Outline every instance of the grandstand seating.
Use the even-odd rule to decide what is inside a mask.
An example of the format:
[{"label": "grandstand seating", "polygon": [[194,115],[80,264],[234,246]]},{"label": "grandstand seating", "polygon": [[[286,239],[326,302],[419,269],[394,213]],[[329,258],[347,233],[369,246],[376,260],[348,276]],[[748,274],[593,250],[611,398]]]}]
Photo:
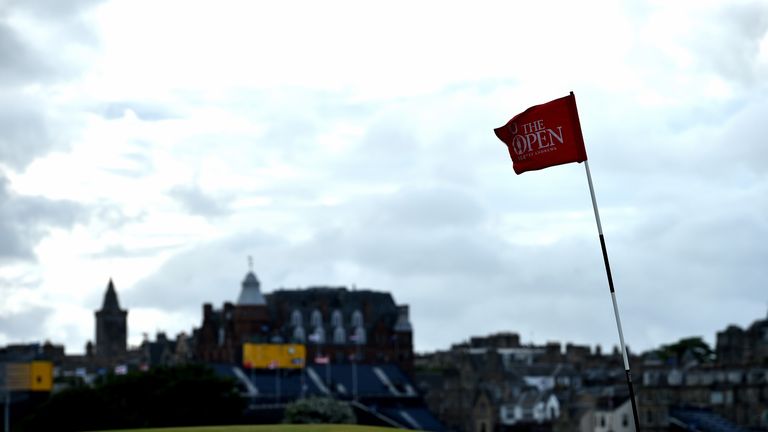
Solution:
[{"label": "grandstand seating", "polygon": [[710,410],[698,408],[672,408],[669,415],[671,422],[690,431],[707,432],[747,432],[747,429],[738,426]]},{"label": "grandstand seating", "polygon": [[[351,365],[353,364],[309,365],[305,370],[297,369],[271,370],[267,369],[245,369],[232,365],[217,364],[211,365],[218,375],[230,378],[238,382],[244,396],[250,397],[251,401],[257,405],[283,404],[302,397],[321,396],[329,396],[344,400],[356,400],[364,408],[378,416],[390,419],[392,424],[396,424],[406,428],[421,430],[440,431],[445,429],[428,409],[409,378],[397,365],[391,364],[374,365],[368,364]],[[356,376],[357,385],[355,390],[354,376]]]}]

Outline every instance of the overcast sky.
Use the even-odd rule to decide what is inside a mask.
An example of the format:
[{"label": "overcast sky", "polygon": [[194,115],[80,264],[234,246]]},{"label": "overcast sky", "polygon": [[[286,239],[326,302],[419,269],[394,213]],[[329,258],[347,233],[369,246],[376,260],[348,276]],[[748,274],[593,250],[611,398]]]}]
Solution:
[{"label": "overcast sky", "polygon": [[129,342],[136,346],[144,333],[189,331],[202,323],[202,304],[236,301],[250,254],[263,291],[319,285],[343,285],[391,292],[396,302],[410,305],[417,352],[442,349],[475,335],[514,330],[527,342],[565,341],[608,347],[619,343],[583,163],[515,175],[506,149],[492,131],[524,108],[575,92],[610,257],[626,341],[635,352],[694,335],[713,343],[715,332],[731,324],[744,326],[767,315],[768,297],[768,2],[719,1],[339,2],[0,0],[0,344],[50,340],[77,354],[94,335],[94,311],[100,307],[109,277],[114,279],[122,307],[128,308]]}]

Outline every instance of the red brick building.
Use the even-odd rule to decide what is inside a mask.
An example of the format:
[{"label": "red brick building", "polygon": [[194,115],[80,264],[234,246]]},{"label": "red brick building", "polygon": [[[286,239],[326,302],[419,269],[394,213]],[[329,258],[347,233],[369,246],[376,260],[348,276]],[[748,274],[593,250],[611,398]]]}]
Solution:
[{"label": "red brick building", "polygon": [[196,356],[201,360],[209,362],[241,363],[242,345],[247,342],[262,343],[306,343],[309,363],[328,360],[334,363],[346,363],[354,360],[364,363],[397,363],[406,370],[411,370],[413,361],[412,328],[407,305],[397,305],[390,293],[339,287],[313,287],[305,289],[282,289],[263,295],[258,280],[253,272],[249,271],[244,279],[237,303],[225,303],[221,309],[214,309],[211,304],[203,304],[203,323],[194,333]]}]

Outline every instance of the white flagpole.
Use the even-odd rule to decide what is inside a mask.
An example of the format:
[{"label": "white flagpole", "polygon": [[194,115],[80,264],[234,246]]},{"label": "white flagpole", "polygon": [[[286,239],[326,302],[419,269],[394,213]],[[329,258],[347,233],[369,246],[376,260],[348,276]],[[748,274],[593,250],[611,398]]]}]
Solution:
[{"label": "white flagpole", "polygon": [[627,350],[625,346],[624,338],[619,313],[614,286],[601,223],[592,180],[588,162],[586,159],[584,163],[595,217],[608,281],[619,336],[625,371],[630,397],[636,432],[640,431],[638,411],[636,403]]}]

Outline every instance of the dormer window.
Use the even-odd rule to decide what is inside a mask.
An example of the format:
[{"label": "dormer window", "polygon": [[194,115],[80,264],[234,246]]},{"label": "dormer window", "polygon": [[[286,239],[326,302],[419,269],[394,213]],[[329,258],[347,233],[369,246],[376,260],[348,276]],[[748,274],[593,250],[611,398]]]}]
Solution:
[{"label": "dormer window", "polygon": [[319,344],[321,344],[325,342],[325,332],[323,328],[324,327],[316,327],[313,331],[309,336],[309,340],[314,343]]},{"label": "dormer window", "polygon": [[340,326],[339,326],[335,328],[333,338],[333,342],[336,344],[345,344],[346,342],[346,332],[344,328]]},{"label": "dormer window", "polygon": [[341,311],[338,310],[338,309],[333,311],[331,318],[331,325],[333,328],[342,327],[342,316]]},{"label": "dormer window", "polygon": [[298,309],[294,309],[291,315],[291,320],[290,320],[292,328],[293,327],[300,327],[303,325],[303,321],[301,313]]},{"label": "dormer window", "polygon": [[366,342],[366,336],[365,331],[363,327],[357,327],[354,331],[354,332],[350,339],[356,344],[361,345],[365,344]]},{"label": "dormer window", "polygon": [[363,325],[363,317],[362,313],[358,310],[356,310],[352,313],[351,320],[352,327],[356,327],[355,328],[364,326]]},{"label": "dormer window", "polygon": [[315,328],[322,327],[322,316],[319,310],[315,309],[312,313],[311,316],[311,326]]},{"label": "dormer window", "polygon": [[304,328],[300,326],[296,326],[298,327],[295,327],[293,333],[293,337],[294,341],[302,343],[304,343],[306,338]]}]

